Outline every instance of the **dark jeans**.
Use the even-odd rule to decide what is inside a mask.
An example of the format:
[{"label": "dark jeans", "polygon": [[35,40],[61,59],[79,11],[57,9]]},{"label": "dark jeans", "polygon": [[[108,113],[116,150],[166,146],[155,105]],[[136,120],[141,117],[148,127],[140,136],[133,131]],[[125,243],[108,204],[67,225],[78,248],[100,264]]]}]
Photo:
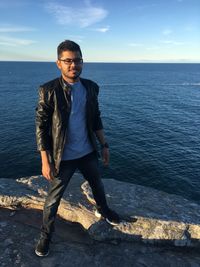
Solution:
[{"label": "dark jeans", "polygon": [[57,211],[60,201],[67,186],[72,176],[78,168],[88,182],[92,190],[94,198],[96,202],[98,209],[104,211],[108,208],[105,196],[103,183],[102,183],[99,171],[98,163],[98,159],[96,154],[97,153],[93,152],[81,158],[73,160],[62,161],[61,164],[59,173],[54,179],[50,181],[49,191],[44,205],[43,214],[42,236],[47,237],[51,237],[51,235],[54,230],[54,224]]}]

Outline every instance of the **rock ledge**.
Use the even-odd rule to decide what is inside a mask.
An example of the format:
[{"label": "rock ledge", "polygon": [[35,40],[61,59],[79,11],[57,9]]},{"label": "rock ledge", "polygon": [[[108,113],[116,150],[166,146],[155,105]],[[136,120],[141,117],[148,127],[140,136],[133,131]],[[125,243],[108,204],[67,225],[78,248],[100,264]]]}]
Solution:
[{"label": "rock ledge", "polygon": [[[110,207],[119,213],[123,219],[122,223],[117,226],[112,227],[103,220],[98,220],[94,214],[95,207],[94,206],[95,202],[87,182],[82,179],[79,174],[75,174],[72,179],[64,195],[59,208],[58,213],[62,218],[68,221],[80,223],[86,229],[93,240],[117,242],[120,241],[138,242],[160,245],[166,245],[180,247],[200,247],[200,205],[175,195],[170,194],[142,186],[121,182],[111,179],[103,180],[108,202]],[[22,207],[27,209],[32,208],[41,210],[43,206],[45,197],[48,189],[48,182],[41,176],[24,177],[16,180],[1,178],[0,193],[0,206],[6,208],[16,210]]]}]

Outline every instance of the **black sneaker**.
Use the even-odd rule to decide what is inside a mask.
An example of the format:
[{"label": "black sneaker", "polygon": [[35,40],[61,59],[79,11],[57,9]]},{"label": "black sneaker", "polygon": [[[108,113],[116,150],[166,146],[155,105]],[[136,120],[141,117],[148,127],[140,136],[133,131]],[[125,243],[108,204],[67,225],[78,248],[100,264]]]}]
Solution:
[{"label": "black sneaker", "polygon": [[37,243],[35,251],[36,255],[41,257],[48,256],[49,252],[49,248],[50,240],[49,238],[41,237],[40,238]]},{"label": "black sneaker", "polygon": [[95,215],[97,218],[101,218],[102,215],[108,223],[114,226],[120,224],[120,218],[118,214],[114,211],[110,209],[107,209],[106,212],[104,212],[97,210],[95,211]]}]

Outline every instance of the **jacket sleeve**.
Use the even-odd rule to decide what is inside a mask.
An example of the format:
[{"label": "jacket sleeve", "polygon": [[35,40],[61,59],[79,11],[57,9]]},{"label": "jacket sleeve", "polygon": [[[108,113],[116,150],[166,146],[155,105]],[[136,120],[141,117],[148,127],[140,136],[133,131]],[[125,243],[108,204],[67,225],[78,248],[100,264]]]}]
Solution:
[{"label": "jacket sleeve", "polygon": [[98,96],[99,92],[99,88],[97,85],[95,88],[96,97],[95,98],[95,117],[93,125],[93,131],[97,131],[103,129],[103,125],[101,117],[101,113],[99,107]]},{"label": "jacket sleeve", "polygon": [[51,150],[52,148],[51,126],[53,110],[53,107],[51,103],[51,94],[49,91],[42,87],[40,87],[39,90],[39,97],[38,104],[36,110],[36,116],[35,120],[36,126],[36,135],[37,149],[40,151],[47,150]]}]

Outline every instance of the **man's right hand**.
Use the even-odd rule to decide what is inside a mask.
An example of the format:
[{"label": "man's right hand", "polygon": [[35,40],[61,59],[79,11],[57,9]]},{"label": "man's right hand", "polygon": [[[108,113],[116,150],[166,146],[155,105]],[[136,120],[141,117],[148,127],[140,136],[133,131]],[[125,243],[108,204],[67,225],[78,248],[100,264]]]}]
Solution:
[{"label": "man's right hand", "polygon": [[53,164],[51,163],[50,162],[49,157],[50,159],[50,155],[49,151],[41,151],[42,168],[42,174],[47,180],[51,180],[54,179],[55,175],[55,168]]},{"label": "man's right hand", "polygon": [[53,180],[55,175],[55,169],[53,165],[53,164],[46,162],[44,163],[42,163],[42,175],[48,180]]}]

